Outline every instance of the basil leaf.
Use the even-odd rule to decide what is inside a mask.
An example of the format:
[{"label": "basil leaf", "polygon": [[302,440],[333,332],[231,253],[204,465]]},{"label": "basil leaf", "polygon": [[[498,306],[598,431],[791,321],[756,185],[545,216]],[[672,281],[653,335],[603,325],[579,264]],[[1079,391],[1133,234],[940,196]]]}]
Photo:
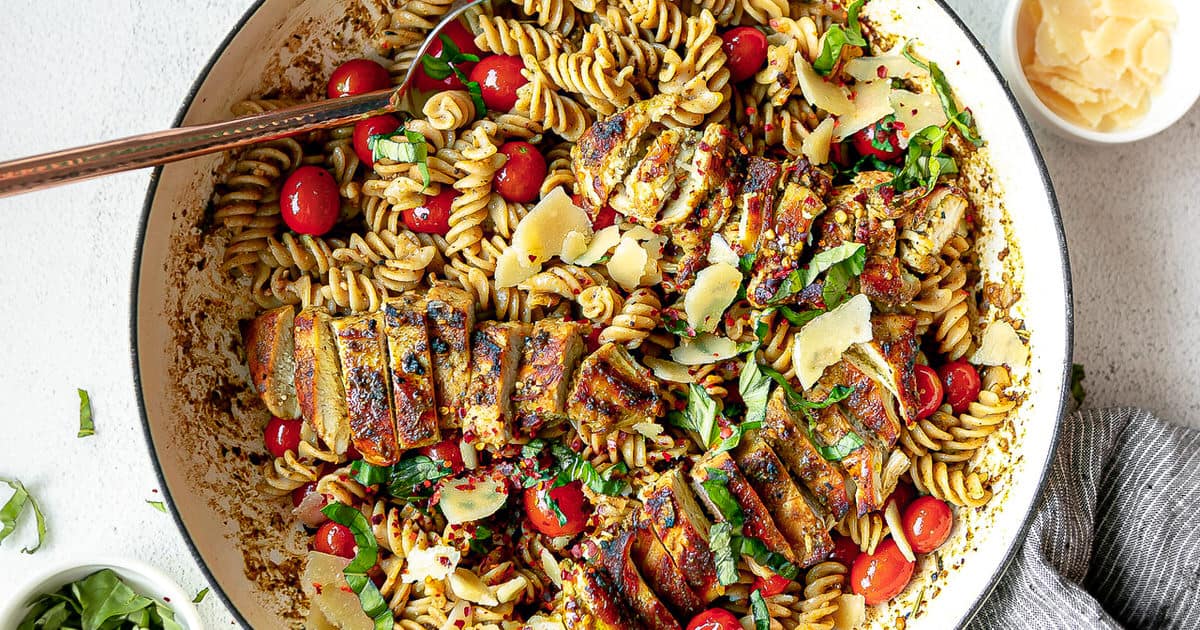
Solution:
[{"label": "basil leaf", "polygon": [[770,614],[765,600],[761,592],[757,589],[752,591],[749,598],[751,606],[751,610],[755,626],[755,630],[770,630]]},{"label": "basil leaf", "polygon": [[681,312],[673,308],[666,308],[661,311],[662,321],[662,326],[669,332],[678,336],[690,338],[694,338],[698,334],[696,330],[688,325],[686,318],[681,316]]},{"label": "basil leaf", "polygon": [[1086,397],[1086,392],[1084,388],[1083,382],[1086,376],[1084,366],[1080,364],[1073,364],[1072,367],[1070,391],[1073,398],[1078,405],[1082,405]]},{"label": "basil leaf", "polygon": [[793,411],[806,410],[817,410],[826,408],[849,397],[854,391],[853,387],[839,385],[832,388],[824,400],[819,402],[813,402],[808,400],[792,386],[786,376],[770,367],[763,365],[758,368],[765,375],[778,383],[784,390],[788,405]]},{"label": "basil leaf", "polygon": [[206,597],[209,593],[210,590],[207,586],[199,591],[193,599],[191,603],[197,604],[201,603]]},{"label": "basil leaf", "polygon": [[751,272],[757,257],[757,252],[749,252],[739,257],[738,266],[740,271],[747,274]]},{"label": "basil leaf", "polygon": [[746,407],[745,422],[761,422],[765,419],[771,384],[770,378],[764,375],[754,357],[749,357],[744,365],[739,378],[739,392]]},{"label": "basil leaf", "polygon": [[115,619],[119,620],[128,615],[155,605],[154,600],[140,595],[123,582],[112,569],[104,569],[70,585],[70,591],[81,606],[81,625],[84,630],[118,626],[109,626],[106,622]]},{"label": "basil leaf", "polygon": [[444,465],[424,455],[417,455],[402,460],[391,467],[387,482],[389,495],[401,500],[411,500],[424,496],[423,491],[431,488],[434,483],[450,475],[452,471],[449,466]]},{"label": "basil leaf", "polygon": [[767,303],[774,304],[804,289],[813,283],[819,275],[844,261],[849,261],[847,270],[854,276],[861,274],[862,269],[865,265],[866,251],[865,244],[849,242],[818,253],[812,259],[805,267],[792,272],[784,279],[776,293]]},{"label": "basil leaf", "polygon": [[973,117],[969,110],[959,110],[949,83],[944,74],[935,62],[930,61],[928,67],[932,84],[950,124],[958,128],[963,137],[978,147],[984,143],[976,130]]},{"label": "basil leaf", "polygon": [[350,529],[357,543],[357,553],[343,571],[347,583],[358,596],[363,610],[373,621],[376,630],[392,630],[394,621],[394,617],[385,600],[367,573],[378,561],[378,551],[376,541],[368,520],[360,511],[349,506],[334,502],[324,507],[322,511],[329,519]]},{"label": "basil leaf", "polygon": [[20,480],[12,480],[0,479],[0,482],[5,483],[14,490],[13,494],[0,510],[0,545],[15,529],[17,521],[27,505],[33,510],[36,522],[37,540],[36,544],[22,549],[23,553],[32,554],[39,550],[44,541],[46,533],[44,516],[36,500],[27,490]]},{"label": "basil leaf", "polygon": [[627,485],[625,481],[618,479],[613,479],[614,475],[628,473],[628,467],[622,462],[608,469],[603,475],[599,473],[591,462],[575,454],[558,474],[555,481],[555,487],[562,486],[577,480],[581,482],[596,493],[612,496],[620,495],[625,489]]},{"label": "basil leaf", "polygon": [[449,63],[443,57],[435,57],[429,54],[425,54],[421,59],[422,66],[426,74],[432,79],[439,81],[448,77],[454,72]]},{"label": "basil leaf", "polygon": [[521,454],[522,458],[532,458],[537,457],[546,446],[547,443],[545,439],[537,438],[529,442],[522,447]]},{"label": "basil leaf", "polygon": [[[431,182],[431,178],[427,162],[428,146],[423,135],[418,132],[405,129],[402,127],[388,134],[376,134],[368,137],[368,147],[372,152],[374,160],[387,159],[400,163],[412,163],[416,164],[421,175],[424,187],[428,188]],[[398,140],[403,137],[403,141]]]},{"label": "basil leaf", "polygon": [[352,462],[349,468],[353,475],[353,479],[357,482],[363,485],[380,485],[388,483],[392,473],[391,467],[386,467],[376,466],[360,459]]},{"label": "basil leaf", "polygon": [[942,152],[946,131],[939,127],[931,125],[916,133],[910,140],[904,165],[891,184],[897,193],[923,186],[928,191],[932,189],[941,175],[958,173],[957,164],[952,157]]},{"label": "basil leaf", "polygon": [[866,46],[866,42],[860,33],[856,33],[852,30],[848,31],[838,24],[833,24],[828,28],[824,37],[822,48],[819,55],[812,64],[814,69],[823,76],[828,76],[841,59],[843,48],[848,45],[859,46]]},{"label": "basil leaf", "polygon": [[742,540],[740,546],[741,553],[751,556],[757,563],[770,569],[777,574],[789,580],[794,580],[798,575],[800,570],[798,566],[788,561],[783,555],[769,550],[764,542],[756,538],[745,536]]},{"label": "basil leaf", "polygon": [[827,310],[833,309],[840,305],[846,298],[853,277],[844,265],[840,263],[831,268],[826,275],[825,281],[822,287],[822,299]]},{"label": "basil leaf", "polygon": [[91,436],[95,434],[95,428],[92,413],[92,409],[88,392],[83,389],[77,389],[80,401],[79,429],[76,437],[81,438]]},{"label": "basil leaf", "polygon": [[734,528],[740,528],[744,525],[745,517],[744,512],[728,487],[729,476],[722,470],[713,468],[706,468],[707,477],[701,484],[710,499],[717,508],[722,518]]},{"label": "basil leaf", "polygon": [[676,412],[668,415],[670,423],[690,431],[704,449],[711,448],[719,435],[719,427],[717,423],[717,404],[700,385],[694,384],[689,384],[687,405],[682,414]]},{"label": "basil leaf", "polygon": [[146,500],[145,502],[152,507],[159,511],[163,513],[167,513],[167,509],[162,501],[150,500]]},{"label": "basil leaf", "polygon": [[860,19],[860,12],[867,0],[854,0],[847,8],[847,24],[851,34],[863,42],[855,45],[865,46],[866,43],[862,35],[862,27]]},{"label": "basil leaf", "polygon": [[831,461],[839,461],[865,444],[860,436],[853,432],[847,432],[836,444],[829,446],[816,445],[819,454],[825,459]]},{"label": "basil leaf", "polygon": [[482,96],[481,86],[478,82],[467,80],[461,71],[455,68],[455,72],[463,82],[472,100],[476,114],[476,119],[485,116],[488,110],[485,102]]},{"label": "basil leaf", "polygon": [[482,555],[489,551],[485,544],[491,541],[493,534],[491,529],[483,525],[478,525],[473,533],[469,546],[471,550]]},{"label": "basil leaf", "polygon": [[174,613],[169,607],[156,601],[154,607],[145,610],[150,618],[149,626],[153,628],[155,623],[164,630],[183,630],[182,625],[177,622],[175,618]]},{"label": "basil leaf", "polygon": [[736,583],[738,579],[737,562],[738,554],[734,546],[733,526],[729,522],[716,523],[710,528],[709,537],[709,545],[713,552],[718,581],[723,585],[727,586]]}]

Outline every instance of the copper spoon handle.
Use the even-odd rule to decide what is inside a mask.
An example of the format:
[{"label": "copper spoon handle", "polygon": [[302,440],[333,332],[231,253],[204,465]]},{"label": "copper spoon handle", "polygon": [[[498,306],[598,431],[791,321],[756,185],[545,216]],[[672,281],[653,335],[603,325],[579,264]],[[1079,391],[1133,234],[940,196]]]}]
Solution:
[{"label": "copper spoon handle", "polygon": [[[155,166],[215,152],[219,152],[315,130],[339,127],[368,117],[395,111],[399,100],[407,90],[419,64],[414,62],[399,86],[367,94],[334,99],[327,99],[232,120],[170,129],[0,163],[0,197],[38,190],[62,184],[145,167]],[[421,59],[444,26],[484,0],[458,0],[423,42],[414,59]]]}]

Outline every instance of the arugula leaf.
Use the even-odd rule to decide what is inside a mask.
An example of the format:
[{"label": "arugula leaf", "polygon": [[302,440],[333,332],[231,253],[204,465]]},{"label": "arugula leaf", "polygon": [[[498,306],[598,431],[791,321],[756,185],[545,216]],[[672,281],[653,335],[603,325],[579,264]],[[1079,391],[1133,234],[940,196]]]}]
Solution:
[{"label": "arugula leaf", "polygon": [[167,509],[163,501],[149,500],[145,500],[146,503],[157,510],[163,513],[167,513]]},{"label": "arugula leaf", "polygon": [[736,528],[743,527],[745,520],[744,512],[728,487],[729,477],[723,470],[715,468],[706,468],[707,478],[701,484],[711,501],[717,508],[725,522]]},{"label": "arugula leaf", "polygon": [[95,431],[89,394],[85,389],[77,389],[80,401],[80,408],[79,429],[77,435],[78,439],[94,435]]},{"label": "arugula leaf", "polygon": [[727,586],[738,582],[737,559],[739,555],[734,547],[734,541],[733,526],[728,522],[722,522],[713,525],[710,529],[709,536],[709,545],[713,552],[718,579],[721,584]]},{"label": "arugula leaf", "polygon": [[357,553],[343,571],[347,583],[358,596],[363,610],[374,622],[375,630],[392,630],[394,621],[394,617],[385,600],[378,589],[366,573],[374,567],[378,559],[378,551],[376,541],[369,522],[362,512],[349,506],[334,502],[324,507],[322,511],[329,519],[350,529],[357,543]]},{"label": "arugula leaf", "polygon": [[0,479],[0,482],[5,483],[14,490],[13,494],[0,510],[0,545],[15,530],[16,524],[26,505],[30,506],[34,513],[36,522],[37,540],[35,546],[23,548],[22,553],[33,554],[40,548],[44,541],[46,533],[44,516],[36,500],[27,490],[20,480]]},{"label": "arugula leaf", "polygon": [[1086,376],[1083,364],[1073,364],[1072,368],[1070,389],[1072,397],[1078,405],[1082,406],[1086,397],[1086,393],[1083,382]]},{"label": "arugula leaf", "polygon": [[914,134],[909,142],[904,165],[891,183],[897,193],[923,186],[928,191],[932,190],[939,177],[944,174],[953,174],[958,172],[957,164],[953,158],[942,151],[947,132],[942,128],[931,125]]},{"label": "arugula leaf", "polygon": [[202,602],[206,597],[209,593],[210,590],[207,586],[199,591],[193,599],[192,603],[198,604]]},{"label": "arugula leaf", "polygon": [[[368,147],[372,152],[374,160],[387,159],[400,163],[412,163],[416,164],[421,175],[424,188],[428,188],[431,182],[431,177],[427,162],[428,146],[423,135],[418,132],[401,127],[395,131],[387,134],[376,134],[368,137]],[[403,141],[398,140],[403,137]]]},{"label": "arugula leaf", "polygon": [[821,252],[815,255],[808,265],[792,272],[784,279],[776,293],[767,304],[775,304],[806,288],[814,282],[820,274],[842,263],[846,263],[845,272],[852,276],[860,275],[865,264],[866,249],[864,244],[849,242]]},{"label": "arugula leaf", "polygon": [[836,443],[831,446],[827,446],[816,444],[817,450],[821,457],[829,461],[840,461],[851,453],[864,445],[864,441],[860,436],[853,432],[848,432]]},{"label": "arugula leaf", "polygon": [[930,61],[928,65],[931,81],[950,124],[958,128],[963,137],[977,146],[981,146],[983,142],[976,129],[973,117],[969,110],[959,110],[949,83],[944,74],[935,62]]},{"label": "arugula leaf", "polygon": [[669,421],[676,426],[686,429],[692,432],[702,448],[710,448],[714,443],[719,435],[719,427],[717,423],[717,403],[701,386],[694,384],[689,384],[689,388],[686,408],[682,413],[674,412],[668,415]]},{"label": "arugula leaf", "polygon": [[755,630],[769,630],[771,618],[766,602],[761,592],[757,589],[752,591],[749,598],[751,605],[751,610],[755,626]]}]

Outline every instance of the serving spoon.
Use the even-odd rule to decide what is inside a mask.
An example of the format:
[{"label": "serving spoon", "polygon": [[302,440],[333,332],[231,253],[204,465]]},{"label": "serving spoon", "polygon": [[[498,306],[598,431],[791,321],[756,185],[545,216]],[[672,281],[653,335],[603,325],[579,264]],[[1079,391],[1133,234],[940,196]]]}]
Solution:
[{"label": "serving spoon", "polygon": [[[396,111],[403,95],[408,91],[420,61],[412,63],[399,86],[366,94],[323,100],[226,121],[174,128],[0,163],[0,197],[33,191],[119,172],[159,165],[312,131],[344,126],[362,119]],[[444,27],[484,0],[456,0],[443,18],[429,33],[418,49],[414,60],[421,60]]]}]

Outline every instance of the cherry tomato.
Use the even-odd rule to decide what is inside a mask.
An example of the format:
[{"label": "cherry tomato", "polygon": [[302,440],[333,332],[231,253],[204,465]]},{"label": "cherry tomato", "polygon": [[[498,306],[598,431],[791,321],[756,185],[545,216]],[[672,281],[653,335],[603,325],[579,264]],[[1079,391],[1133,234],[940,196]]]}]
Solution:
[{"label": "cherry tomato", "polygon": [[355,124],[352,141],[354,150],[360,161],[368,167],[373,167],[374,163],[373,153],[368,143],[370,136],[390,134],[398,129],[401,123],[397,118],[391,115],[381,115],[360,120]]},{"label": "cherry tomato", "polygon": [[318,166],[308,165],[296,169],[286,180],[281,190],[281,214],[288,227],[296,233],[318,236],[323,235],[333,227],[339,217],[341,201],[337,182],[329,172]]},{"label": "cherry tomato", "polygon": [[301,420],[291,420],[272,417],[266,426],[264,433],[264,441],[269,452],[276,457],[283,457],[287,451],[296,451],[300,442],[301,428]]},{"label": "cherry tomato", "polygon": [[517,203],[528,203],[537,199],[548,169],[545,159],[535,146],[523,141],[509,141],[500,147],[499,152],[507,156],[507,162],[495,173],[494,186],[497,192],[506,200]]},{"label": "cherry tomato", "polygon": [[931,496],[924,496],[914,500],[903,513],[902,522],[904,531],[914,551],[918,553],[928,553],[940,547],[949,537],[953,524],[953,512],[946,502]]},{"label": "cherry tomato", "polygon": [[362,456],[353,443],[350,443],[347,448],[345,455],[348,460],[358,460],[362,459]]},{"label": "cherry tomato", "polygon": [[942,366],[938,371],[946,391],[946,402],[950,404],[955,413],[961,413],[967,410],[969,404],[977,400],[981,387],[980,376],[974,367],[964,360],[960,359]]},{"label": "cherry tomato", "polygon": [[885,503],[895,502],[898,509],[902,512],[910,504],[911,504],[916,496],[916,492],[912,485],[903,481],[899,481],[895,488]]},{"label": "cherry tomato", "polygon": [[944,390],[940,379],[935,371],[930,367],[917,364],[914,370],[918,396],[918,407],[916,411],[916,419],[920,420],[930,417],[941,405],[944,398]]},{"label": "cherry tomato", "polygon": [[[528,516],[534,528],[545,535],[554,537],[575,535],[583,531],[587,521],[589,509],[578,480],[563,486],[551,488],[549,482],[538,484],[525,490],[524,495],[524,505]],[[561,524],[557,513],[551,505],[551,501],[557,505],[558,509],[567,521]]]},{"label": "cherry tomato", "polygon": [[600,342],[600,336],[603,330],[601,326],[593,326],[592,330],[585,338],[585,347],[589,353],[594,352],[599,349],[602,344]]},{"label": "cherry tomato", "polygon": [[511,111],[517,101],[517,89],[529,82],[522,72],[524,65],[519,57],[507,55],[493,55],[482,59],[469,73],[469,80],[479,84],[483,100],[488,109],[503,112]]},{"label": "cherry tomato", "polygon": [[849,149],[846,142],[835,142],[830,145],[829,161],[844,168],[848,168],[852,165],[852,161]]},{"label": "cherry tomato", "polygon": [[434,196],[427,196],[423,205],[404,211],[402,215],[405,225],[414,232],[445,235],[449,229],[449,219],[453,200],[460,194],[448,185],[442,187],[441,192]]},{"label": "cherry tomato", "polygon": [[861,553],[859,546],[849,537],[838,534],[833,534],[833,549],[831,553],[831,559],[835,560],[847,566],[851,566],[855,560]]},{"label": "cherry tomato", "polygon": [[345,558],[353,558],[356,553],[356,544],[352,531],[347,527],[333,521],[328,521],[320,526],[315,535],[313,545],[316,551]]},{"label": "cherry tomato", "polygon": [[852,142],[857,152],[863,156],[872,156],[884,162],[893,162],[905,152],[901,149],[894,125],[894,118],[889,116],[854,133],[851,137]]},{"label": "cherry tomato", "polygon": [[[426,54],[435,58],[442,58],[444,50],[443,36],[449,37],[463,54],[480,55],[481,51],[475,44],[473,35],[458,20],[449,24],[439,33],[439,37],[430,46]],[[415,77],[415,85],[419,90],[428,91],[461,90],[466,88],[463,83],[454,72],[442,79],[434,79],[427,75],[423,65],[417,70]],[[475,62],[461,62],[454,65],[464,74],[469,76],[475,66]]]},{"label": "cherry tomato", "polygon": [[452,437],[432,445],[420,448],[417,453],[428,457],[437,463],[447,466],[451,469],[452,474],[456,475],[464,470],[465,466],[459,444],[459,439]]},{"label": "cherry tomato", "polygon": [[903,591],[911,579],[916,564],[905,559],[894,539],[890,537],[879,543],[874,554],[861,554],[855,560],[850,571],[850,581],[853,592],[864,596],[866,605],[872,605],[888,601]]},{"label": "cherry tomato", "polygon": [[732,613],[724,609],[715,608],[703,611],[691,620],[685,630],[742,630],[741,624],[737,617]]},{"label": "cherry tomato", "polygon": [[777,595],[784,592],[793,581],[779,575],[773,575],[765,579],[761,577],[756,578],[751,587],[751,591],[758,590],[765,597]]},{"label": "cherry tomato", "polygon": [[730,80],[736,83],[747,79],[755,75],[765,64],[768,47],[768,42],[763,32],[753,27],[743,26],[731,29],[722,34],[723,47],[728,59],[727,64],[730,70]]},{"label": "cherry tomato", "polygon": [[292,491],[292,498],[293,506],[298,507],[302,502],[304,498],[316,491],[317,482],[313,481],[305,484]]},{"label": "cherry tomato", "polygon": [[327,87],[327,98],[337,98],[362,94],[385,89],[391,85],[391,78],[388,70],[375,61],[363,58],[359,58],[345,62],[332,72]]}]

